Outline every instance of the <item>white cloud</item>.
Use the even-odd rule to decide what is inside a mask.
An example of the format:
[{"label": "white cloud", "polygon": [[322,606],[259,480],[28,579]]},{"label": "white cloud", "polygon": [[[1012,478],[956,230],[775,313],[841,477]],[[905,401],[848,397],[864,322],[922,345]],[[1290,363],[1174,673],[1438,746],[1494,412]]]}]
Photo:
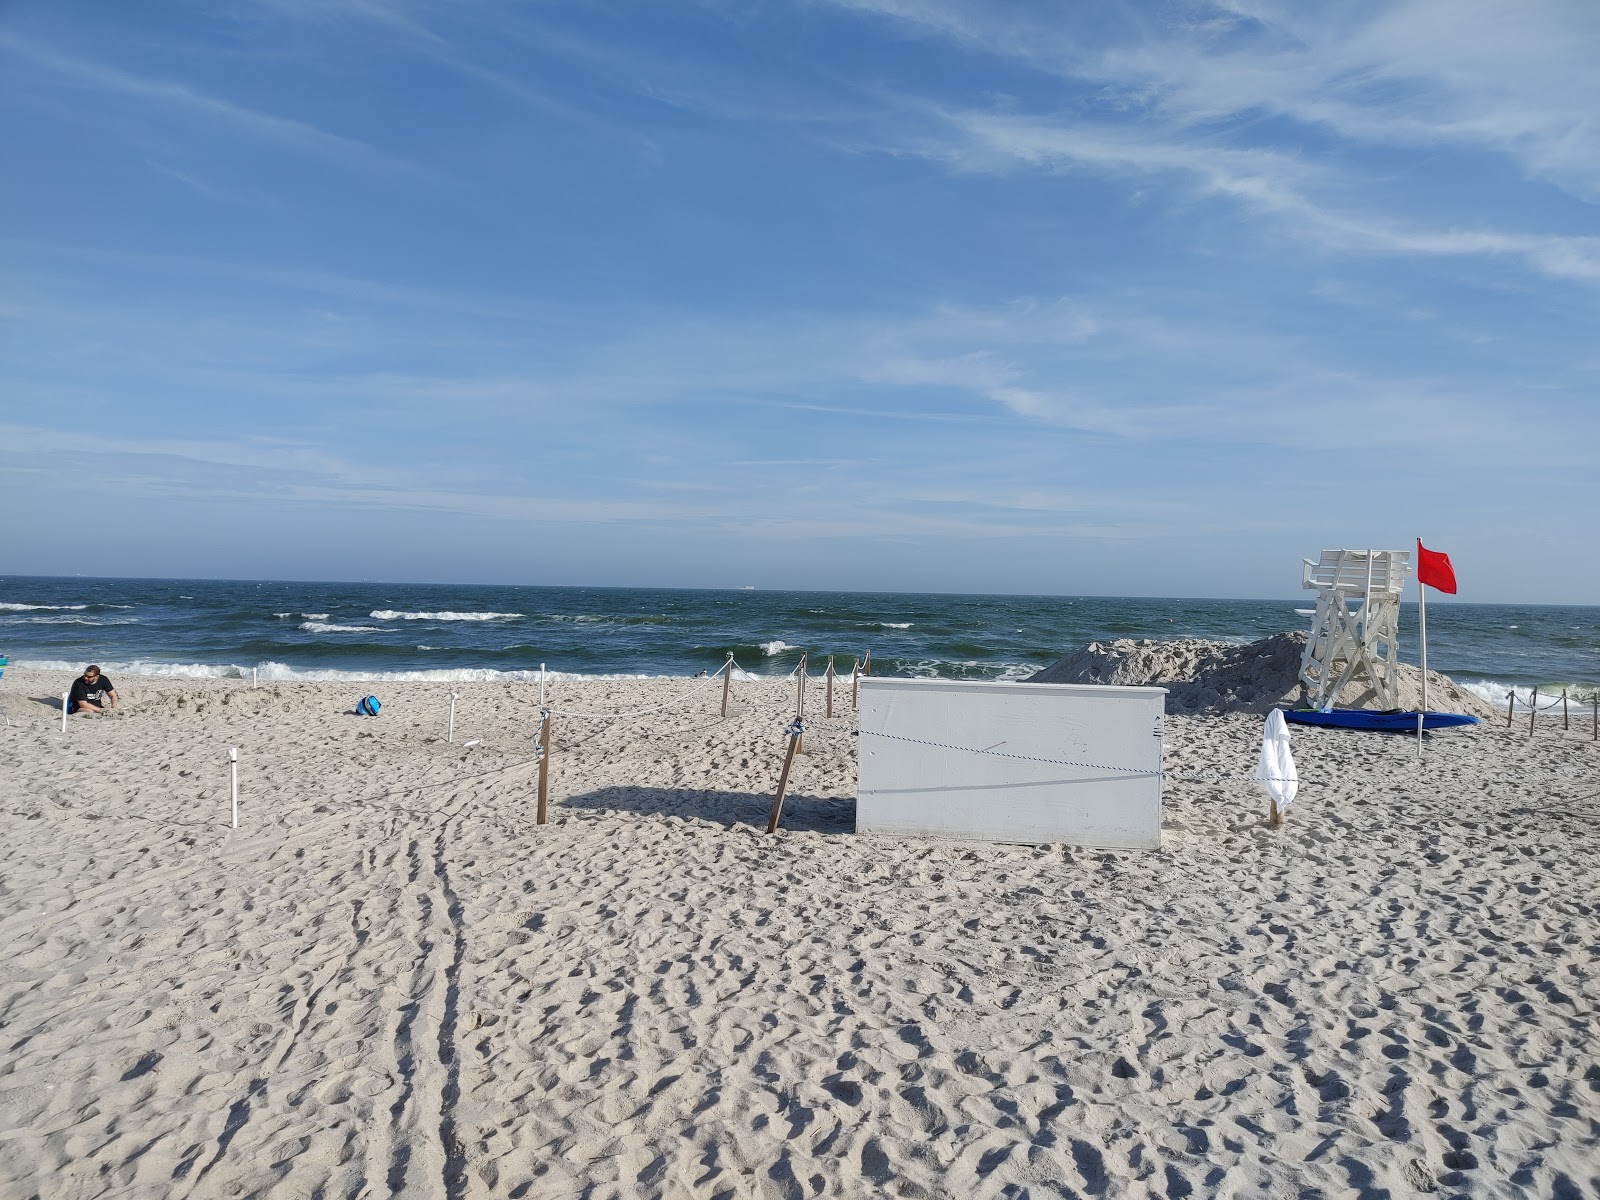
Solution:
[{"label": "white cloud", "polygon": [[310,123],[265,112],[209,95],[182,83],[140,75],[130,71],[68,55],[33,40],[0,29],[0,46],[21,58],[67,79],[118,95],[156,102],[262,139],[343,162],[356,161],[393,167],[404,165],[361,141],[327,131]]},{"label": "white cloud", "polygon": [[1102,104],[1188,128],[1275,115],[1327,130],[1343,140],[1378,145],[1465,147],[1509,155],[1527,171],[1589,199],[1600,199],[1600,73],[1593,68],[1600,37],[1600,8],[1587,0],[1536,0],[1511,6],[1495,0],[1405,0],[1373,5],[1310,5],[1281,0],[1192,1],[1150,16],[1130,6],[1116,11],[1122,20],[1078,6],[1038,8],[965,0],[832,0],[839,7],[888,19],[921,34],[1021,63],[1036,71],[1101,88]]}]

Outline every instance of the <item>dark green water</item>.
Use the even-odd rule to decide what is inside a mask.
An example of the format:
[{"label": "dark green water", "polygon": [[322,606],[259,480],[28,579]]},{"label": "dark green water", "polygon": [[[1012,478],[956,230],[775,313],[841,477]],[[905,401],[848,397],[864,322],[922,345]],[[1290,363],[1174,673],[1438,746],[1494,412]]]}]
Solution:
[{"label": "dark green water", "polygon": [[[0,577],[0,650],[18,664],[78,669],[94,660],[114,671],[196,676],[246,674],[255,666],[269,679],[331,679],[388,675],[464,680],[526,677],[543,663],[558,674],[685,675],[717,668],[731,650],[742,667],[759,674],[787,674],[805,651],[815,671],[826,653],[840,654],[839,669],[870,648],[876,673],[986,679],[1020,678],[1092,641],[1120,638],[1210,638],[1245,642],[1282,630],[1309,628],[1305,599],[1238,600],[735,591],[19,577]],[[1506,686],[1591,689],[1600,684],[1600,607],[1477,605],[1440,601],[1429,607],[1429,666],[1475,685],[1489,698],[1504,701]],[[1401,617],[1407,659],[1416,661],[1414,604]]]}]

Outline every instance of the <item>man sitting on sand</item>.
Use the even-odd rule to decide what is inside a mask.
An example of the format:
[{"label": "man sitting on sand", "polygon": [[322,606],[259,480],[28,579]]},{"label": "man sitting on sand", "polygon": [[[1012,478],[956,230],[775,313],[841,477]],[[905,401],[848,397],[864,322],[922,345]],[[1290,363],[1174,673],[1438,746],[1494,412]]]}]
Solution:
[{"label": "man sitting on sand", "polygon": [[101,674],[98,665],[88,665],[82,675],[72,683],[67,705],[67,713],[99,714],[103,715],[108,709],[117,707],[119,698],[110,679]]}]

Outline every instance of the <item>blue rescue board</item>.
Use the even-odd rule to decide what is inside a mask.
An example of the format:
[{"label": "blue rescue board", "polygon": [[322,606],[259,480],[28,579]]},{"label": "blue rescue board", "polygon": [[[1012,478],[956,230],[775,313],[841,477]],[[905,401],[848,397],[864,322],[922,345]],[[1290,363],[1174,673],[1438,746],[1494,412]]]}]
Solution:
[{"label": "blue rescue board", "polygon": [[[1385,712],[1356,709],[1334,709],[1326,712],[1314,710],[1284,710],[1284,718],[1290,723],[1314,726],[1405,733],[1416,733],[1418,718],[1417,712]],[[1435,712],[1422,713],[1424,731],[1479,724],[1479,719],[1469,715]]]}]

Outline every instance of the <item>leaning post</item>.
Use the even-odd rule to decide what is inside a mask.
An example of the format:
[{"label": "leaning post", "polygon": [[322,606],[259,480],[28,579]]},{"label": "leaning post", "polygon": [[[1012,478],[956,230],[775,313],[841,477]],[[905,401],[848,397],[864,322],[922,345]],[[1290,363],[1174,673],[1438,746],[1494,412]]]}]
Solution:
[{"label": "leaning post", "polygon": [[1536,686],[1533,690],[1530,702],[1529,739],[1534,736],[1534,725],[1537,712],[1538,700],[1538,690]]},{"label": "leaning post", "polygon": [[769,835],[776,832],[780,817],[793,762],[798,749],[803,731],[803,723],[797,718],[788,729],[789,742],[769,818],[766,831]]},{"label": "leaning post", "polygon": [[543,711],[538,747],[539,768],[537,798],[536,823],[542,825],[547,822],[551,724],[551,715],[548,709]]},{"label": "leaning post", "polygon": [[731,688],[731,681],[734,662],[733,654],[729,652],[724,669],[724,684],[722,692],[721,717],[726,718],[728,714],[728,707]]},{"label": "leaning post", "polygon": [[833,716],[834,664],[833,654],[829,654],[826,673],[826,695],[825,716],[830,720]]}]

